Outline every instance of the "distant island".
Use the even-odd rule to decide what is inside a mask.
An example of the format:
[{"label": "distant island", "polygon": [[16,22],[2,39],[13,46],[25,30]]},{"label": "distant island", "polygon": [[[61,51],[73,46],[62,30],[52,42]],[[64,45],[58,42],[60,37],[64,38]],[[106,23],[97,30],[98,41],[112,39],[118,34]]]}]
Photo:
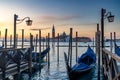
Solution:
[{"label": "distant island", "polygon": [[[108,42],[111,41],[111,39],[107,39],[104,41]],[[120,39],[116,39],[117,42],[120,41]],[[112,39],[113,42],[115,40],[113,39]]]},{"label": "distant island", "polygon": [[[62,32],[64,33],[59,36],[59,41],[62,42],[69,42],[69,40],[70,36],[68,34],[67,36],[65,32]],[[92,40],[88,37],[77,37],[77,41],[80,42],[91,42]],[[55,40],[54,39],[55,43],[58,39],[58,36],[57,36],[54,38]],[[76,37],[72,38],[72,41],[75,42],[76,41]],[[51,38],[50,40],[51,42],[53,38]]]}]

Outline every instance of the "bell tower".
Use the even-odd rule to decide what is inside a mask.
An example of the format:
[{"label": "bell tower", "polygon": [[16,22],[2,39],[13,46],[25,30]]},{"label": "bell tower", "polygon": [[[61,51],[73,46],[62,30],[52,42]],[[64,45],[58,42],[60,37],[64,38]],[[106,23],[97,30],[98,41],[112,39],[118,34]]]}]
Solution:
[{"label": "bell tower", "polygon": [[54,25],[53,23],[52,34],[52,47],[54,47],[55,43],[55,30]]},{"label": "bell tower", "polygon": [[55,30],[54,25],[53,23],[52,34],[52,38],[54,42],[55,36]]}]

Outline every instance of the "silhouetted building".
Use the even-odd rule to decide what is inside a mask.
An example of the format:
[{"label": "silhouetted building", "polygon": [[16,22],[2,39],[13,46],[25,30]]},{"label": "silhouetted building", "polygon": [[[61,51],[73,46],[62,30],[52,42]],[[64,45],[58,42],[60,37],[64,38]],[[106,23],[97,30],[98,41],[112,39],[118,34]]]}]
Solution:
[{"label": "silhouetted building", "polygon": [[[59,35],[59,41],[62,42],[69,42],[70,36],[71,35],[67,35],[64,31],[63,33]],[[91,42],[92,40],[88,37],[77,37],[79,43],[80,42]],[[50,41],[52,41],[52,43],[54,38],[54,42],[56,42],[58,41],[58,36],[55,37],[55,29],[53,24],[52,35],[52,37]],[[76,37],[72,38],[72,41],[75,42],[76,41]]]},{"label": "silhouetted building", "polygon": [[56,45],[55,44],[55,30],[54,25],[53,23],[52,34],[52,46]]},{"label": "silhouetted building", "polygon": [[54,40],[55,36],[55,30],[54,25],[53,23],[52,33],[52,37]]},{"label": "silhouetted building", "polygon": [[91,42],[92,40],[88,37],[77,37],[78,42]]},{"label": "silhouetted building", "polygon": [[[104,41],[108,42],[111,41],[111,39],[107,39]],[[120,39],[116,39],[116,42],[120,41]],[[113,39],[112,39],[113,42],[115,40]]]},{"label": "silhouetted building", "polygon": [[[62,42],[68,42],[69,40],[69,35],[65,35],[67,34],[64,32],[63,33],[59,35],[59,41]],[[55,38],[55,41],[57,41],[58,37],[57,35]]]}]

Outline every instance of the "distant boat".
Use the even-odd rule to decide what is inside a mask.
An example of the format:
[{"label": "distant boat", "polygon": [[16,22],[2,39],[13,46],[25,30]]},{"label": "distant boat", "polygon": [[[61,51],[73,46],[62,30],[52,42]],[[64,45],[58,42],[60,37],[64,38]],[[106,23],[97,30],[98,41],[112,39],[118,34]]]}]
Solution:
[{"label": "distant boat", "polygon": [[2,41],[2,46],[1,44],[0,49],[4,48],[4,41]]},{"label": "distant boat", "polygon": [[89,72],[95,67],[96,61],[96,56],[94,52],[90,47],[89,45],[87,50],[84,54],[80,55],[82,56],[78,58],[78,63],[76,64],[71,68],[69,66],[67,61],[67,57],[66,53],[64,53],[66,64],[69,76],[70,80],[77,80],[80,76],[85,74]]}]

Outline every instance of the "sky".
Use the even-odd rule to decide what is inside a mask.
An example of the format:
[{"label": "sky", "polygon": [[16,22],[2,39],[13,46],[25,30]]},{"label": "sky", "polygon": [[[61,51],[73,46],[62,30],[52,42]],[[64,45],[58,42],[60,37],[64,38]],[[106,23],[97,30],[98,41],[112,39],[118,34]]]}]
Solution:
[{"label": "sky", "polygon": [[37,33],[38,35],[38,31],[33,31],[29,29],[33,29],[37,28],[42,29],[42,36],[45,37],[49,33],[51,34],[53,25],[55,26],[56,36],[58,32],[59,33],[61,34],[65,31],[68,35],[71,27],[72,29],[73,27],[73,35],[75,38],[75,32],[77,31],[80,37],[81,36],[86,36],[92,38],[96,35],[95,34],[97,25],[98,22],[100,25],[101,13],[101,8],[102,8],[106,9],[106,13],[108,12],[112,12],[113,15],[115,15],[115,19],[113,23],[109,23],[106,18],[105,21],[105,37],[109,38],[110,31],[111,32],[115,32],[117,33],[117,37],[120,38],[120,10],[119,6],[120,4],[120,0],[0,0],[0,29],[2,37],[4,37],[5,29],[8,29],[8,37],[14,33],[13,31],[14,21],[14,14],[18,15],[18,19],[22,19],[25,17],[31,17],[29,18],[33,20],[33,22],[32,26],[27,26],[24,19],[23,23],[17,24],[17,31],[18,37],[21,37],[21,29],[24,29],[25,31],[25,37],[29,38],[29,34],[31,33],[35,36]]}]

